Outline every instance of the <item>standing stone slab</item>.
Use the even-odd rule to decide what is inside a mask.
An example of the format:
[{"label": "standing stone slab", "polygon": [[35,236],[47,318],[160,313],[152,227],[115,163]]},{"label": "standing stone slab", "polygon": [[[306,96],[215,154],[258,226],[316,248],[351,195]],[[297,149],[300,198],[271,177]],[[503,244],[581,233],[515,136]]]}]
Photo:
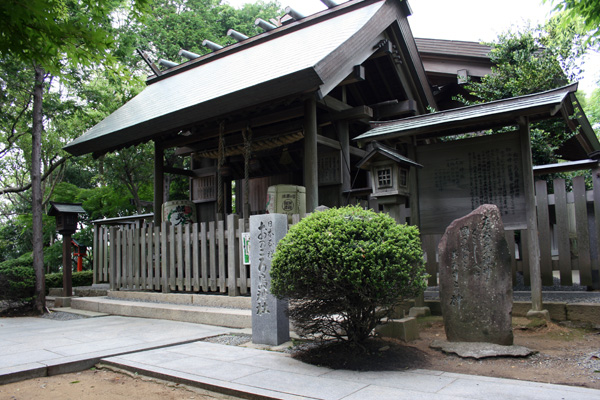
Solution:
[{"label": "standing stone slab", "polygon": [[250,252],[251,274],[252,320],[252,342],[256,344],[279,345],[289,340],[289,319],[287,315],[288,302],[276,299],[271,293],[271,278],[270,274],[272,259],[277,243],[287,234],[287,214],[264,214],[250,217]]},{"label": "standing stone slab", "polygon": [[513,345],[513,336],[511,323],[512,297],[511,261],[498,206],[493,205],[482,205],[467,216],[453,221],[446,231],[439,245],[440,273],[440,298],[447,340],[451,342],[485,342],[503,345]]}]

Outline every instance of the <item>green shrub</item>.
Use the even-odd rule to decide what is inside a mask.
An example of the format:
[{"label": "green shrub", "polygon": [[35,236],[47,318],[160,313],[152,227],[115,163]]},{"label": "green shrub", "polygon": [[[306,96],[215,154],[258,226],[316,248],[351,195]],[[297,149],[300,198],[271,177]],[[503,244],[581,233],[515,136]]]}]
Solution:
[{"label": "green shrub", "polygon": [[0,263],[0,269],[3,269],[15,267],[28,267],[33,268],[33,256],[31,252],[22,255],[16,259],[12,259],[4,261]]},{"label": "green shrub", "polygon": [[359,207],[346,207],[314,213],[290,228],[289,232],[279,243],[273,258],[271,273],[271,291],[276,297],[289,299],[289,315],[297,332],[303,336],[318,337],[331,337],[355,343],[359,343],[367,339],[375,327],[382,319],[389,317],[394,307],[405,297],[414,297],[426,288],[423,258],[418,229],[412,226],[398,225],[389,215],[363,210]]},{"label": "green shrub", "polygon": [[74,287],[85,286],[91,286],[93,283],[93,271],[89,270],[85,271],[77,272],[72,273],[72,286]]},{"label": "green shrub", "polygon": [[55,273],[45,274],[45,283],[46,291],[51,288],[59,288],[63,287],[63,277],[62,272],[59,272]]},{"label": "green shrub", "polygon": [[[93,271],[83,271],[79,272],[72,272],[72,287],[85,286],[91,286],[93,283]],[[46,274],[46,288],[63,288],[63,275],[61,271],[58,273]]]},{"label": "green shrub", "polygon": [[0,266],[0,300],[12,303],[27,303],[32,301],[33,299],[35,288],[35,273],[33,268],[28,266]]}]

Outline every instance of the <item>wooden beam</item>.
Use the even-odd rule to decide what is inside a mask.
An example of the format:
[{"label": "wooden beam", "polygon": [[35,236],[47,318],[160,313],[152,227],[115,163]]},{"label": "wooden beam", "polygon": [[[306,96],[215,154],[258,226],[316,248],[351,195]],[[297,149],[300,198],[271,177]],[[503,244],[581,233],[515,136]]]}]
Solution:
[{"label": "wooden beam", "polygon": [[192,170],[187,170],[179,168],[171,167],[167,166],[163,166],[163,172],[168,174],[186,176],[191,177],[195,177],[195,175]]},{"label": "wooden beam", "polygon": [[145,52],[139,49],[135,49],[138,53],[143,59],[157,77],[161,75],[161,72],[157,66],[152,62],[151,62],[149,58]]},{"label": "wooden beam", "polygon": [[347,85],[353,83],[365,81],[366,77],[365,70],[364,66],[360,65],[356,65],[355,67],[354,65],[353,71],[341,82],[340,82],[338,86],[342,86]]},{"label": "wooden beam", "polygon": [[412,99],[411,99],[393,104],[387,104],[380,107],[374,108],[375,119],[379,119],[386,118],[403,116],[408,115],[416,115],[418,111],[416,101]]},{"label": "wooden beam", "polygon": [[346,103],[333,97],[328,95],[322,99],[317,101],[317,104],[331,111],[335,111],[336,112],[348,110],[354,108]]},{"label": "wooden beam", "polygon": [[[301,131],[303,127],[303,122],[299,120],[297,121],[288,121],[277,124],[259,129],[253,129],[253,140],[257,141],[271,138],[275,140],[278,136],[284,136],[291,133]],[[187,155],[196,152],[200,152],[212,149],[216,149],[218,145],[218,141],[209,139],[210,140],[198,140],[187,145],[179,148],[174,153],[179,156]],[[226,147],[231,147],[241,145],[243,145],[244,142],[241,134],[233,137],[228,137],[226,143]]]},{"label": "wooden beam", "polygon": [[353,107],[353,108],[333,113],[331,120],[334,121],[346,120],[367,119],[371,120],[373,117],[373,111],[370,107],[366,106]]},{"label": "wooden beam", "polygon": [[[326,137],[321,135],[317,135],[317,143],[323,145],[333,148],[337,150],[341,150],[342,146],[340,142],[336,140],[332,139]],[[354,156],[363,157],[367,154],[367,151],[351,146],[349,146],[349,153]]]},{"label": "wooden beam", "polygon": [[[284,110],[243,120],[225,124],[224,130],[224,134],[228,134],[241,131],[248,126],[252,128],[273,124],[279,122],[288,121],[295,118],[299,118],[303,116],[303,107],[299,106]],[[202,140],[218,137],[219,133],[219,125],[213,127],[200,130],[188,136],[179,136],[173,139],[167,140],[163,142],[163,148],[181,147]]]}]

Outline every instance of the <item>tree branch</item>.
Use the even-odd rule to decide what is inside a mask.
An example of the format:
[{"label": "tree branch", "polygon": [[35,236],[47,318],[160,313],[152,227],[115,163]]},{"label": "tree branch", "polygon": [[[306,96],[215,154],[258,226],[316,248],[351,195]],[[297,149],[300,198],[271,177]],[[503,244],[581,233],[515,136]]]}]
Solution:
[{"label": "tree branch", "polygon": [[[7,187],[0,190],[0,196],[8,193],[20,193],[30,189],[32,185],[29,183],[19,187]],[[63,158],[58,161],[50,166],[46,172],[42,175],[41,180],[43,181],[48,178],[48,177],[55,169],[63,164],[73,156],[69,156],[64,158]]]}]

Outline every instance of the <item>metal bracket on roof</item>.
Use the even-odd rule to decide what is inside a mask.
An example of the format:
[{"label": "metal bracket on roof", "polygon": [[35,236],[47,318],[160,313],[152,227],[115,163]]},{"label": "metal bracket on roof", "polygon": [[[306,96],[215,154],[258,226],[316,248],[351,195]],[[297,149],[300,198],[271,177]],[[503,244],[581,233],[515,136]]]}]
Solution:
[{"label": "metal bracket on roof", "polygon": [[151,62],[149,58],[145,52],[139,49],[136,49],[136,50],[153,72],[156,76],[160,76],[161,72],[157,66],[152,62]]}]

